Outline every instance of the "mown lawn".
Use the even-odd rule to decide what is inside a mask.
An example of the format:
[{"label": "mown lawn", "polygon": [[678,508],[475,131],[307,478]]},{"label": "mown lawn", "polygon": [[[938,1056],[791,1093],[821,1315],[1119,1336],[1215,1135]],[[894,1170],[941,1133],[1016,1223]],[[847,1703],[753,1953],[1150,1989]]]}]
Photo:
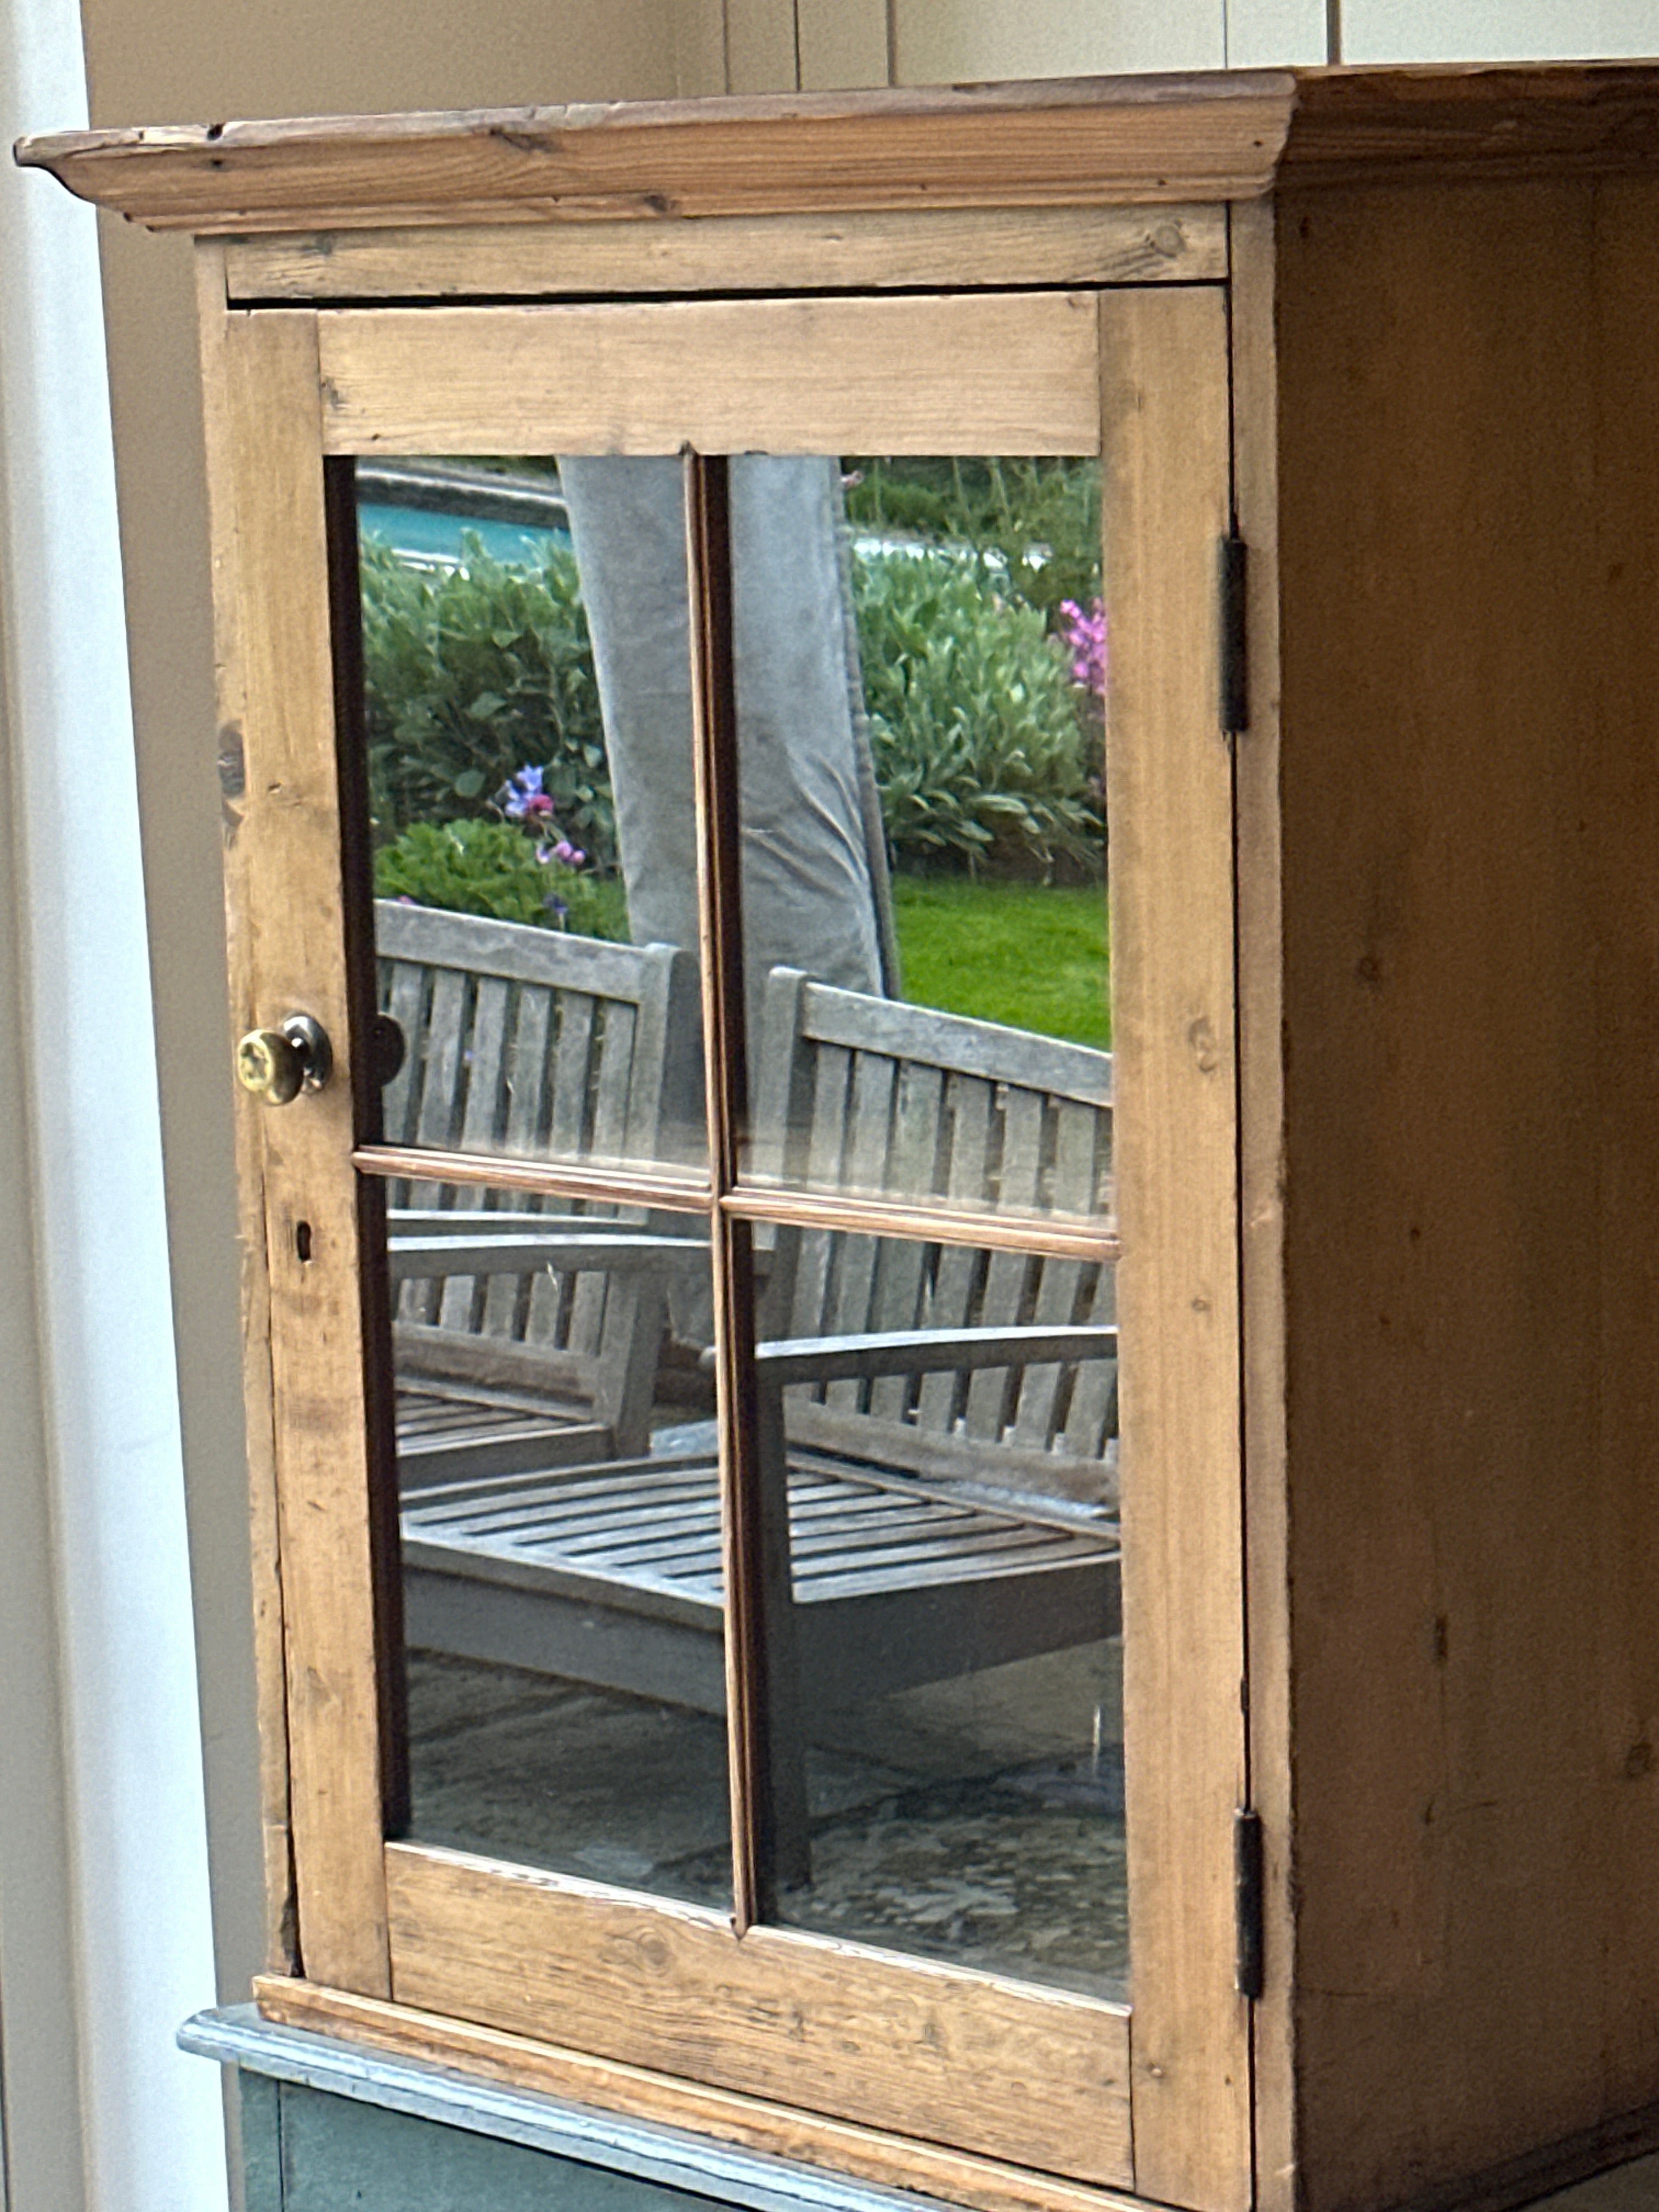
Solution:
[{"label": "mown lawn", "polygon": [[1110,1046],[1106,906],[1103,886],[1057,888],[947,877],[898,876],[894,880],[896,921],[902,971],[902,994],[906,1000],[1103,1048]]}]

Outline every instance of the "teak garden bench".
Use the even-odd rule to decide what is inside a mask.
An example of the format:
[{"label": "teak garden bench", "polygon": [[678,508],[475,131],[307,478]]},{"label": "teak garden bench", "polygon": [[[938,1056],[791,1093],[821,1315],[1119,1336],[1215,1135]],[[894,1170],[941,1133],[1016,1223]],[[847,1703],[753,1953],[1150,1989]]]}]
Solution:
[{"label": "teak garden bench", "polygon": [[[1082,1261],[812,1229],[781,1232],[763,1263],[758,1453],[776,1563],[767,1613],[774,1690],[775,1786],[786,1864],[805,1875],[805,1727],[793,1684],[810,1683],[814,1706],[833,1707],[1103,1637],[1117,1629],[1117,1547],[1108,1452],[1116,1361],[1109,1269]],[[403,1511],[406,1632],[410,1645],[557,1674],[714,1712],[724,1709],[723,1589],[716,1456],[702,1441],[690,1451],[525,1470],[421,1490]],[[894,1182],[915,1194],[937,1176],[951,1194],[1029,1214],[1045,1200],[1081,1213],[1099,1201],[1109,1166],[1111,1063],[1106,1054],[813,983],[793,970],[768,978],[755,1155],[757,1170],[868,1190]],[[619,1268],[692,1260],[696,1246],[618,1237]],[[398,1269],[436,1279],[446,1247],[427,1237],[405,1243]],[[492,1256],[520,1267],[535,1257],[535,1239],[513,1229]],[[460,1248],[483,1272],[494,1230]],[[547,1265],[566,1257],[557,1237],[548,1240]]]},{"label": "teak garden bench", "polygon": [[[1109,1212],[1113,1073],[1110,1054],[969,1018],[837,989],[785,968],[769,975],[763,1016],[753,1176],[761,1183],[869,1196],[931,1197],[1010,1216],[1094,1218]],[[933,1480],[997,1483],[1018,1492],[1108,1503],[1107,1442],[1115,1423],[1115,1359],[1094,1363],[1070,1381],[1052,1364],[929,1371],[861,1385],[846,1377],[791,1394],[790,1436],[835,1450],[847,1443],[846,1419],[871,1411],[896,1427],[886,1449],[893,1464]],[[798,1340],[917,1327],[925,1247],[915,1242],[809,1230],[780,1244],[762,1311],[764,1334]],[[1096,1263],[959,1247],[945,1247],[926,1293],[931,1330],[1115,1321],[1112,1271]]]},{"label": "teak garden bench", "polygon": [[[401,1066],[383,1093],[386,1141],[504,1156],[649,1160],[691,1152],[702,1142],[695,964],[690,955],[667,945],[635,947],[381,900],[375,909],[382,1011],[398,1024],[405,1045]],[[401,1182],[390,1186],[399,1467],[405,1485],[643,1449],[663,1323],[659,1269],[638,1263],[663,1239],[647,1237],[631,1266],[623,1258],[615,1208],[544,1216],[537,1200],[513,1200],[513,1230],[541,1233],[517,1273],[426,1271],[410,1241],[483,1230],[483,1188]]]}]

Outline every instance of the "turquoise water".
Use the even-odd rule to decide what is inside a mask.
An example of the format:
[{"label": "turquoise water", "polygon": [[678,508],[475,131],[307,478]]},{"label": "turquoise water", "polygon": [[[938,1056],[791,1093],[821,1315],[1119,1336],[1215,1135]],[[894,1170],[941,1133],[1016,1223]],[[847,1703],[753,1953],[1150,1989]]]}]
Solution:
[{"label": "turquoise water", "polygon": [[568,549],[571,541],[568,532],[453,514],[435,510],[375,503],[362,503],[358,508],[359,527],[386,543],[395,554],[419,566],[458,565],[462,556],[462,535],[476,536],[486,554],[502,564],[521,567],[539,563],[551,547]]}]

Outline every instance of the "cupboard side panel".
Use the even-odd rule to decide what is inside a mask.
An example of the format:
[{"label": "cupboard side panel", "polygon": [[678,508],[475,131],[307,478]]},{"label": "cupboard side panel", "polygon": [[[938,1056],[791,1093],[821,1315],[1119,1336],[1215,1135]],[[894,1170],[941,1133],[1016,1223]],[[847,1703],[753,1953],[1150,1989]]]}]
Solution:
[{"label": "cupboard side panel", "polygon": [[[1608,1966],[1641,1855],[1654,1849],[1650,1778],[1627,1779],[1595,1725],[1606,1694],[1609,1544],[1643,1536],[1623,1572],[1655,1617],[1653,1431],[1610,1419],[1598,1383],[1597,1328],[1652,1243],[1651,1151],[1612,1285],[1601,1129],[1610,1105],[1596,979],[1627,920],[1594,894],[1603,752],[1626,741],[1597,714],[1597,672],[1608,653],[1593,503],[1595,355],[1590,186],[1522,184],[1343,191],[1283,201],[1279,223],[1286,1138],[1287,1410],[1298,1895],[1297,2019],[1303,2188],[1309,2212],[1435,2199],[1472,2176],[1601,2124],[1608,2096]],[[1631,368],[1652,407],[1647,358]]]},{"label": "cupboard side panel", "polygon": [[1118,1197],[1123,1244],[1118,1310],[1126,1346],[1121,1413],[1126,1753],[1133,1976],[1132,2097],[1137,2192],[1208,2212],[1243,2206],[1249,2199],[1248,2007],[1233,1989],[1232,1815],[1244,1792],[1231,757],[1219,727],[1218,572],[1229,502],[1226,299],[1220,288],[1107,295],[1101,303],[1106,579],[1112,650],[1108,759]]},{"label": "cupboard side panel", "polygon": [[298,1908],[298,1945],[307,1972],[368,1995],[389,1995],[368,1469],[358,1200],[353,1152],[353,1050],[341,915],[343,896],[315,317],[288,312],[225,315],[209,360],[217,434],[217,555],[228,568],[240,710],[241,793],[232,836],[233,1022],[237,1032],[305,1011],[320,1020],[334,1045],[335,1073],[325,1090],[275,1110],[240,1096],[240,1147],[263,1198],[263,1281],[256,1280],[249,1323],[257,1334],[261,1297],[267,1302],[272,1436],[284,1629],[290,1826]]},{"label": "cupboard side panel", "polygon": [[1606,2109],[1622,2114],[1652,2097],[1659,2075],[1659,1896],[1650,1875],[1659,1855],[1659,1268],[1656,1194],[1659,1141],[1659,551],[1653,525],[1659,508],[1659,182],[1647,179],[1608,182],[1596,191],[1598,582],[1605,593],[1606,645],[1598,662],[1600,809],[1595,820],[1596,1001],[1600,1286],[1596,1668],[1601,1693],[1595,1734],[1611,1882],[1602,1893],[1607,1984]]}]

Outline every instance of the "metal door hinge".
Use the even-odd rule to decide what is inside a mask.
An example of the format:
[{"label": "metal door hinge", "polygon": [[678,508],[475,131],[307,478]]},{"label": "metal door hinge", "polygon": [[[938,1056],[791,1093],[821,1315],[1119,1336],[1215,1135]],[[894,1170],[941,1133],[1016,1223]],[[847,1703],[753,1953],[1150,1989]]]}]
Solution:
[{"label": "metal door hinge", "polygon": [[1238,1808],[1234,1815],[1234,1868],[1236,1919],[1236,1985],[1240,1994],[1253,2001],[1260,1998],[1263,1990],[1263,1865],[1264,1862],[1262,1826],[1259,1814],[1250,1808]]},{"label": "metal door hinge", "polygon": [[1249,716],[1247,645],[1247,591],[1248,546],[1235,530],[1220,541],[1219,581],[1220,667],[1220,724],[1224,734],[1234,737],[1249,730]]}]

